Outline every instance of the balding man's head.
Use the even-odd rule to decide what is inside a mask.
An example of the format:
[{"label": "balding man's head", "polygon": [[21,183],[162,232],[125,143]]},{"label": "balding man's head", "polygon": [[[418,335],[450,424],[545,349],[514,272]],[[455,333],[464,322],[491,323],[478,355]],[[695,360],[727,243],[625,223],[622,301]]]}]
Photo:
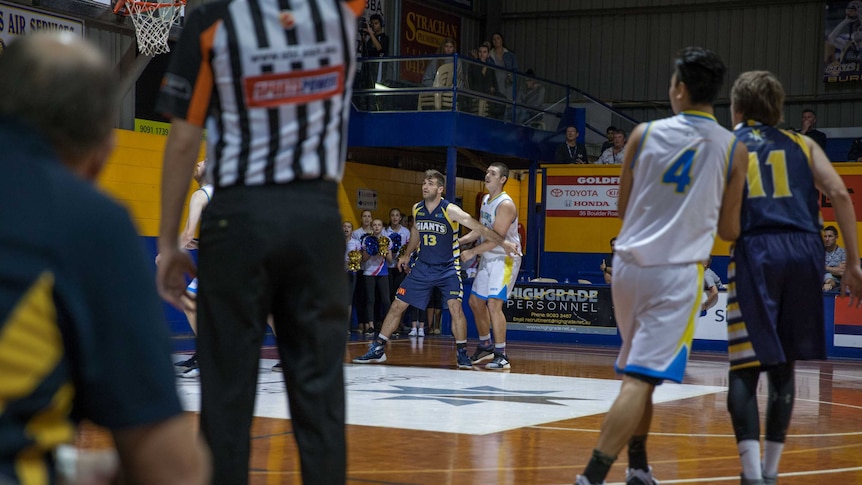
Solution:
[{"label": "balding man's head", "polygon": [[0,55],[0,72],[16,74],[0,76],[0,114],[16,118],[34,127],[47,137],[65,162],[75,163],[102,149],[112,136],[118,101],[118,84],[107,60],[94,46],[69,33],[36,33],[14,41]]}]

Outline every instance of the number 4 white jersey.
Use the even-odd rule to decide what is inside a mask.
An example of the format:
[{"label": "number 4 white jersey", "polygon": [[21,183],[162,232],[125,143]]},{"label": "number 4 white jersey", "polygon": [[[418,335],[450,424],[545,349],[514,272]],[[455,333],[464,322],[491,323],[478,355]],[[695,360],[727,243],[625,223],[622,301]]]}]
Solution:
[{"label": "number 4 white jersey", "polygon": [[676,116],[648,123],[631,166],[633,181],[623,224],[615,246],[616,253],[630,254],[640,266],[650,266],[699,262],[708,259],[713,245],[721,203],[737,140],[731,132],[720,126],[712,115],[695,111],[685,111]]}]

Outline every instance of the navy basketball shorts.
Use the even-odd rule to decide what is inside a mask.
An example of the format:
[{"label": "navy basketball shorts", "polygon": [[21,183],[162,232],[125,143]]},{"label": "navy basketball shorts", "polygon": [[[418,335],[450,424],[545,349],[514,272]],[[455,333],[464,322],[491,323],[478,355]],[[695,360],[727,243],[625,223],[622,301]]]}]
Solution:
[{"label": "navy basketball shorts", "polygon": [[442,294],[443,301],[448,301],[452,299],[463,300],[463,288],[460,273],[454,263],[439,265],[424,264],[421,259],[416,262],[411,271],[405,278],[396,292],[396,298],[417,308],[426,309],[434,288],[438,288]]},{"label": "navy basketball shorts", "polygon": [[781,232],[745,235],[739,238],[732,251],[728,274],[728,343],[731,370],[753,367],[766,367],[798,360],[822,359],[826,358],[822,287],[822,281],[824,251],[821,237],[818,233],[796,232]]}]

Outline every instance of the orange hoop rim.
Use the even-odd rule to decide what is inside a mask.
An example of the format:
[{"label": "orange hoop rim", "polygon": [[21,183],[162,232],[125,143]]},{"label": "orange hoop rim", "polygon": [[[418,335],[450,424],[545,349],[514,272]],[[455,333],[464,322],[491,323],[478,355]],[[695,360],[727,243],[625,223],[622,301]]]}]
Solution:
[{"label": "orange hoop rim", "polygon": [[117,0],[113,10],[114,13],[119,15],[130,16],[131,12],[126,8],[126,4],[133,4],[140,7],[140,12],[146,12],[161,8],[176,7],[181,7],[186,5],[186,0],[178,0],[174,2],[163,3],[155,2],[131,0]]}]

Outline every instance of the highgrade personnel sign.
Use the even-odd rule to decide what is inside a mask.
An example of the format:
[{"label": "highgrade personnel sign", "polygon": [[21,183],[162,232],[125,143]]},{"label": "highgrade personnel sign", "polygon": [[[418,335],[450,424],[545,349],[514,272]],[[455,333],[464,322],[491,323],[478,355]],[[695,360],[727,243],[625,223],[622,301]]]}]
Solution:
[{"label": "highgrade personnel sign", "polygon": [[617,211],[619,192],[619,176],[608,176],[594,175],[592,176],[548,176],[546,187],[546,215],[550,217],[617,217]]},{"label": "highgrade personnel sign", "polygon": [[19,37],[40,31],[67,31],[84,38],[84,26],[83,21],[76,19],[38,10],[23,6],[0,2],[0,53],[11,42]]},{"label": "highgrade personnel sign", "polygon": [[610,287],[522,283],[518,283],[510,293],[504,309],[509,329],[536,331],[605,334],[616,335],[616,324],[614,318]]}]

